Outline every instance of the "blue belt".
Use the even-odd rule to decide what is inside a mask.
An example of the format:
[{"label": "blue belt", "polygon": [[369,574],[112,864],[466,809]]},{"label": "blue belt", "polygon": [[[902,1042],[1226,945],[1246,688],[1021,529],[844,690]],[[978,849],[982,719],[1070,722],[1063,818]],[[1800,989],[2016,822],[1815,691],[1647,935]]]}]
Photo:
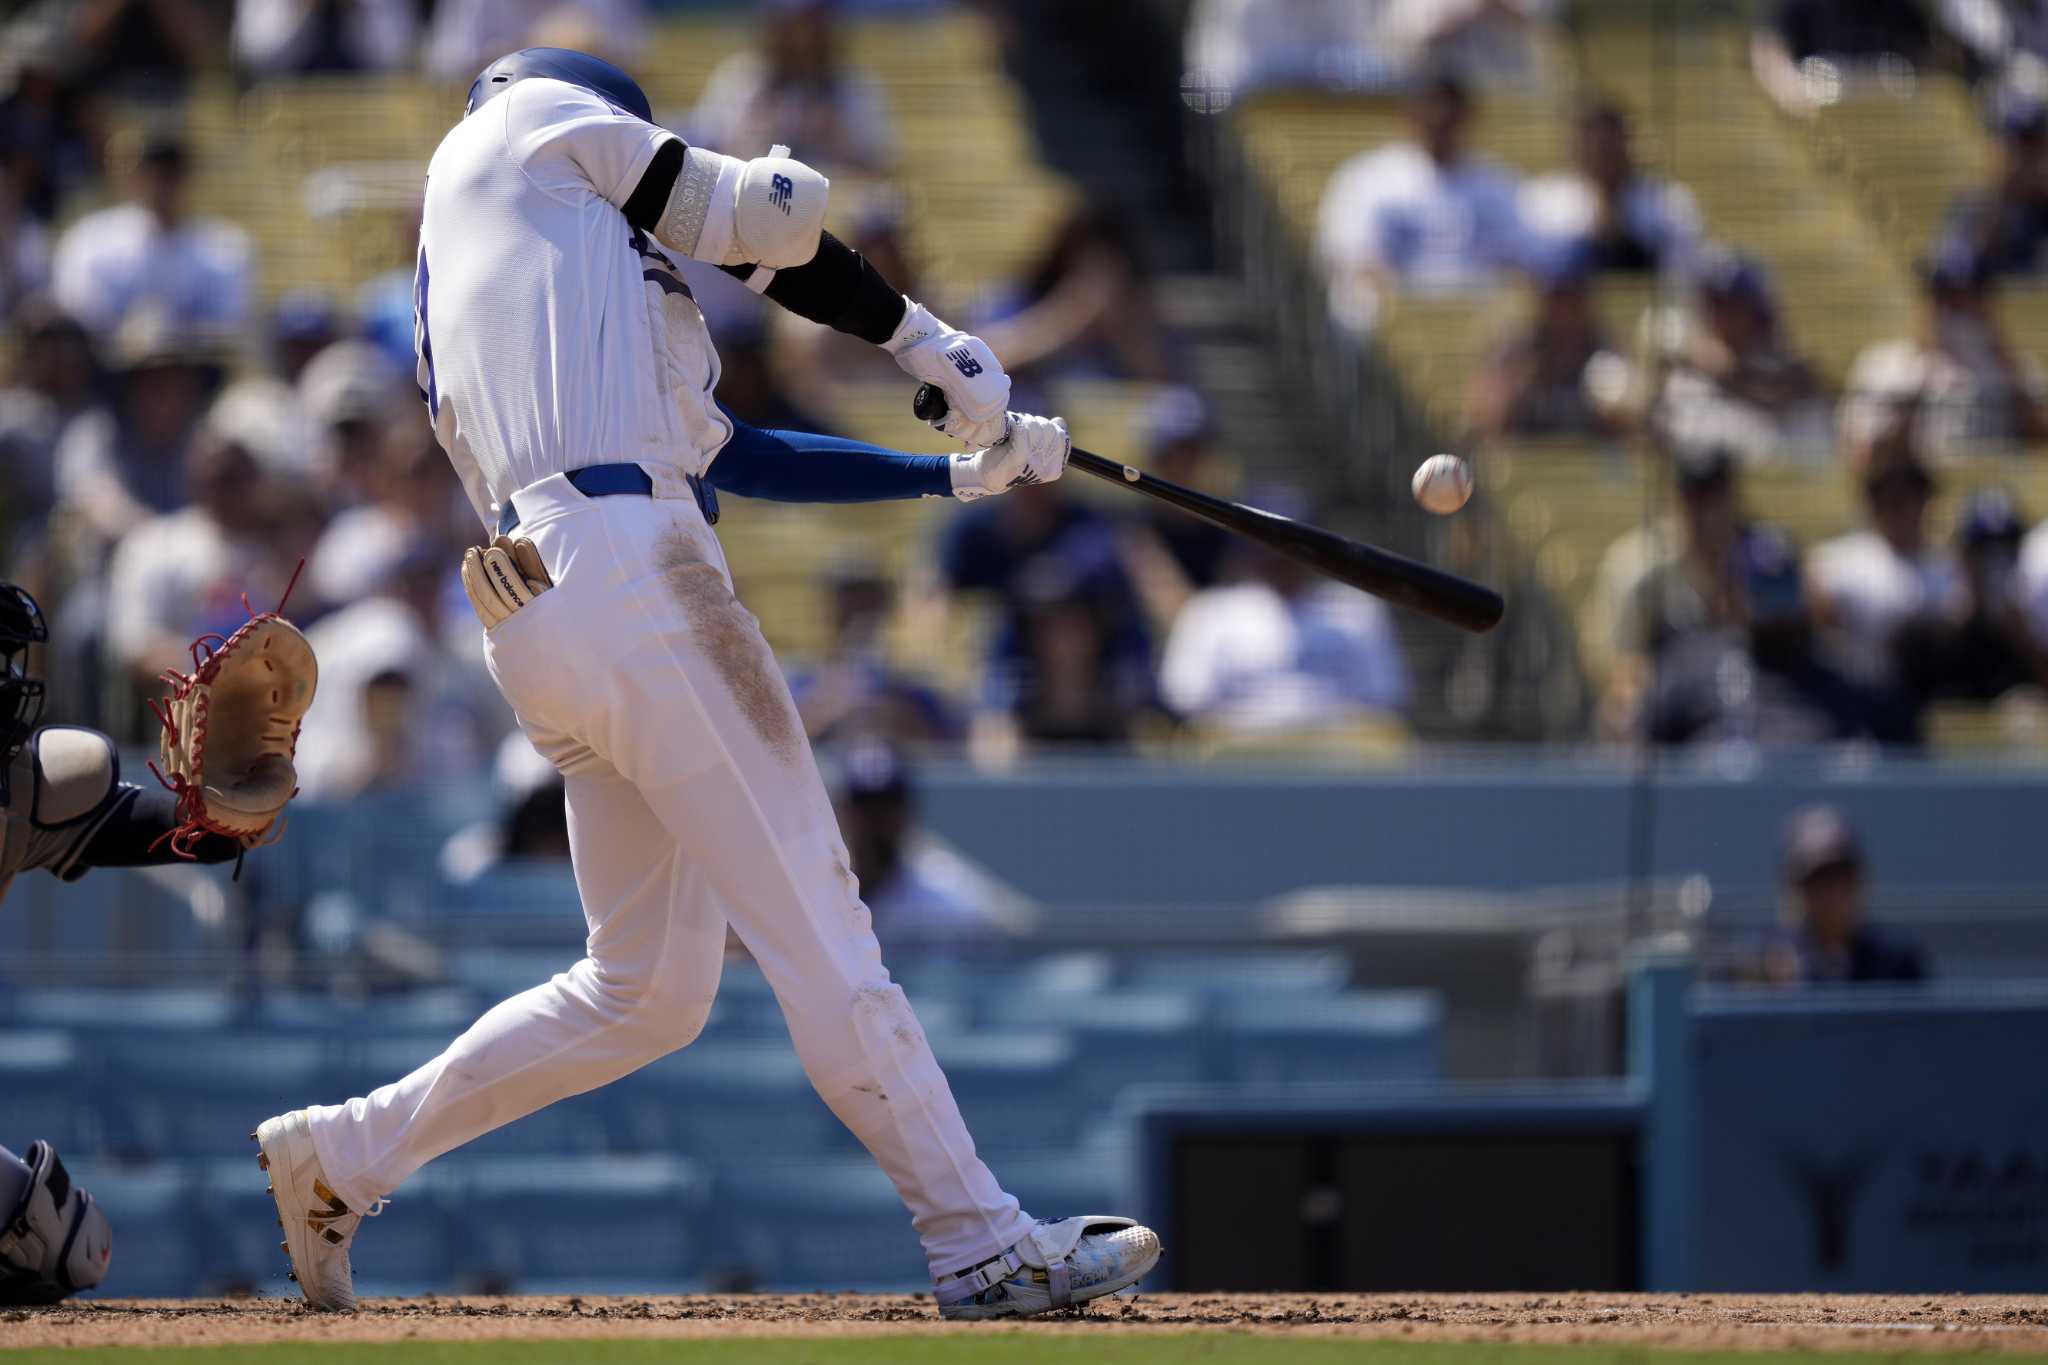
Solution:
[{"label": "blue belt", "polygon": [[[570,471],[565,476],[569,483],[585,496],[590,498],[618,495],[652,496],[653,479],[641,466],[629,462],[588,466]],[[719,518],[718,505],[714,489],[697,476],[687,476],[687,481],[708,524],[715,525]],[[498,526],[498,534],[508,534],[520,524],[521,517],[512,499],[508,498],[501,510]]]}]

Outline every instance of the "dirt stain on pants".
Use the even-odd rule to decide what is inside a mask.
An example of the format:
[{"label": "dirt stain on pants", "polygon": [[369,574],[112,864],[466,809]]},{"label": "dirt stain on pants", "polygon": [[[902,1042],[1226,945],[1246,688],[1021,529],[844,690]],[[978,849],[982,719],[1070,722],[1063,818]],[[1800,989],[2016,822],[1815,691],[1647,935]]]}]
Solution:
[{"label": "dirt stain on pants", "polygon": [[672,592],[683,608],[697,646],[710,660],[744,718],[772,754],[787,765],[797,763],[803,739],[783,678],[754,616],[736,599],[719,570],[707,561],[685,535],[675,531],[657,545],[657,562]]}]

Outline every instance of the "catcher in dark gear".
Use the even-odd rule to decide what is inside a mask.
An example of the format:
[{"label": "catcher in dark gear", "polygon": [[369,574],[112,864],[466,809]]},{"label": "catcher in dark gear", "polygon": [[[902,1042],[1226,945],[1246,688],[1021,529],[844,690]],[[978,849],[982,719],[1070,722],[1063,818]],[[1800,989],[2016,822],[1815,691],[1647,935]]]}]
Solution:
[{"label": "catcher in dark gear", "polygon": [[[313,687],[312,659],[299,633],[274,613],[259,615],[230,641],[195,644],[195,675],[173,677],[173,695],[158,711],[178,737],[164,746],[174,780],[147,788],[121,780],[118,752],[108,735],[79,726],[43,725],[44,686],[32,673],[31,651],[48,640],[47,624],[33,596],[16,585],[0,583],[0,900],[18,874],[39,869],[73,882],[93,868],[232,861],[269,836],[274,819],[220,807],[222,797],[255,791],[258,804],[282,806],[291,793],[291,741]],[[23,1158],[0,1146],[0,1305],[50,1303],[97,1283],[105,1272],[110,1246],[108,1222],[88,1193],[73,1184],[51,1145],[36,1141]],[[273,662],[250,661],[258,650]]]}]

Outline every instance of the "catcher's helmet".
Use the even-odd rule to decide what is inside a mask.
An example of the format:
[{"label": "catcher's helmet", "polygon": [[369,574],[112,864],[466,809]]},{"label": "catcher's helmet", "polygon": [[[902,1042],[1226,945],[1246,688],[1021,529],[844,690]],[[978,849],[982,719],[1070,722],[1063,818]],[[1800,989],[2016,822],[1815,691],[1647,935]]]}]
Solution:
[{"label": "catcher's helmet", "polygon": [[536,77],[558,80],[594,92],[624,111],[651,123],[651,105],[641,88],[620,68],[596,56],[568,49],[535,46],[514,52],[495,60],[480,73],[469,89],[465,117],[519,80]]},{"label": "catcher's helmet", "polygon": [[39,605],[26,590],[12,584],[0,583],[0,764],[13,757],[39,723],[44,703],[44,685],[28,673],[28,648],[48,641],[47,628]]}]

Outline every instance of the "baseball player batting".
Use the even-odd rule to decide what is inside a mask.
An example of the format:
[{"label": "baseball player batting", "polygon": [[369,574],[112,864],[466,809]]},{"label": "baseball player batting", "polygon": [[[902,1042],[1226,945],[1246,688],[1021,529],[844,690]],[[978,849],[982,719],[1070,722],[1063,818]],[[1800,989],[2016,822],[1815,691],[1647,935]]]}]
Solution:
[{"label": "baseball player batting", "polygon": [[[164,724],[160,789],[123,782],[115,743],[100,731],[69,725],[40,726],[45,689],[30,667],[30,650],[48,641],[47,625],[34,596],[16,585],[0,583],[0,901],[19,874],[39,870],[73,882],[94,868],[232,861],[269,838],[295,788],[294,754],[299,721],[313,696],[317,667],[302,634],[274,612],[257,615],[232,637],[206,636],[194,645],[194,673],[166,675],[174,690],[156,709]],[[51,1303],[101,1282],[109,1266],[113,1233],[91,1195],[71,1179],[51,1142],[37,1140],[22,1158],[0,1145],[0,1305]]]},{"label": "baseball player batting", "polygon": [[[288,1112],[256,1129],[295,1276],[309,1305],[345,1311],[354,1305],[350,1248],[363,1219],[425,1162],[550,1103],[615,1080],[697,1037],[717,991],[728,921],[772,983],[809,1080],[893,1179],[922,1241],[945,1317],[978,1318],[1038,1314],[1126,1288],[1157,1262],[1158,1237],[1125,1217],[1032,1218],[981,1161],[916,1017],[886,969],[798,715],[755,617],[736,600],[714,525],[717,490],[787,501],[976,498],[1060,477],[1070,448],[1061,422],[1006,412],[1010,382],[990,349],[901,295],[862,258],[823,230],[829,182],[784,151],[745,161],[686,144],[652,122],[647,97],[620,69],[586,54],[545,48],[518,51],[486,67],[429,165],[416,278],[417,381],[438,435],[493,543],[466,556],[463,578],[486,629],[487,664],[531,741],[564,775],[574,868],[588,927],[587,956],[562,974],[496,1006],[430,1063],[365,1097]],[[714,401],[720,365],[700,311],[665,251],[722,267],[785,308],[886,348],[912,378],[940,386],[950,403],[942,428],[971,452],[928,458],[810,434],[748,428]]]}]

